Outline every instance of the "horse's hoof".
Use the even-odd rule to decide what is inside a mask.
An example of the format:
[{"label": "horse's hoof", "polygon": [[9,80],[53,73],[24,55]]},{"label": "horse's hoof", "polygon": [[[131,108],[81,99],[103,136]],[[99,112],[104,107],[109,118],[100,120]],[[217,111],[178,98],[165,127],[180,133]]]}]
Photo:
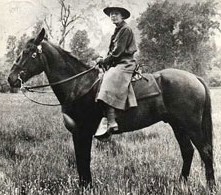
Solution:
[{"label": "horse's hoof", "polygon": [[208,189],[211,195],[218,193],[217,192],[217,187],[215,181],[216,180],[211,180],[213,181],[209,181],[207,184]]}]

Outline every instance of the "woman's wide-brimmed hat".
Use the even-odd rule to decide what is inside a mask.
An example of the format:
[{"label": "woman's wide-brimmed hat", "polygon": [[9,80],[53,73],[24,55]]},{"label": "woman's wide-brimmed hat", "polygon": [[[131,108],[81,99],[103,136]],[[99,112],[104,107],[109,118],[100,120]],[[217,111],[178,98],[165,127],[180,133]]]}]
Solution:
[{"label": "woman's wide-brimmed hat", "polygon": [[124,19],[126,19],[130,17],[130,13],[127,9],[120,7],[106,7],[103,11],[106,15],[110,16],[110,13],[113,11],[119,11],[122,15]]}]

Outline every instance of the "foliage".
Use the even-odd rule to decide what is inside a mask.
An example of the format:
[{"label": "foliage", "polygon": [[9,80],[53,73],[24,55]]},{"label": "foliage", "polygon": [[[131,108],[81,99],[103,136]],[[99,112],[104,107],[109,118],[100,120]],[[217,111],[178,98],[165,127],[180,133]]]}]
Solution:
[{"label": "foliage", "polygon": [[94,49],[89,47],[90,41],[88,37],[87,31],[85,30],[78,30],[74,35],[70,42],[70,48],[73,55],[80,59],[83,62],[88,63],[94,59],[94,58],[98,57],[98,54],[96,54]]},{"label": "foliage", "polygon": [[32,32],[32,37],[36,37],[43,27],[44,25],[44,21],[42,20],[38,20],[34,26]]},{"label": "foliage", "polygon": [[219,22],[213,18],[217,15],[216,10],[217,4],[212,0],[202,2],[198,2],[194,4],[185,3],[181,5],[175,3],[171,3],[167,0],[162,2],[156,2],[148,6],[145,12],[141,16],[138,21],[139,22],[138,27],[141,31],[141,42],[139,46],[140,50],[140,63],[147,65],[148,71],[154,71],[169,67],[175,67],[191,71],[199,75],[204,75],[207,68],[209,68],[209,64],[214,54],[216,48],[209,43],[210,39],[214,32],[214,30],[219,28]]},{"label": "foliage", "polygon": [[26,43],[30,38],[25,32],[20,38],[17,43],[16,55],[17,53],[16,57],[17,59],[17,55],[18,57],[21,53]]},{"label": "foliage", "polygon": [[6,56],[7,57],[6,61],[10,63],[13,63],[16,57],[16,44],[17,40],[16,36],[11,35],[8,37],[7,44],[7,48],[6,46],[7,51]]},{"label": "foliage", "polygon": [[[25,33],[18,39],[17,38],[17,37],[13,35],[9,35],[8,37],[7,44],[7,51],[6,56],[7,60],[5,60],[11,64],[12,64],[20,54],[26,43],[30,38],[30,36]],[[33,27],[32,34],[31,32],[31,37],[37,37],[35,36],[39,33],[43,26],[43,22],[44,21],[40,20],[36,22],[36,23]]]},{"label": "foliage", "polygon": [[221,86],[221,69],[217,67],[213,67],[213,68],[210,72],[208,76],[209,78],[208,77],[209,81],[209,85],[212,87],[216,87]]},{"label": "foliage", "polygon": [[3,93],[9,92],[10,90],[9,83],[8,85],[6,78],[5,80],[6,76],[3,72],[0,72],[0,92]]}]

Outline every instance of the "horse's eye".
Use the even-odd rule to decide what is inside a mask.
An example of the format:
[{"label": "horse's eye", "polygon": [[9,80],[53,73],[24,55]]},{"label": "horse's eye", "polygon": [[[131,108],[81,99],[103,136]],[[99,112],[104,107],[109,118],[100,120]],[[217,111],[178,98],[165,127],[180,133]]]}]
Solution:
[{"label": "horse's eye", "polygon": [[35,51],[32,55],[32,58],[36,58],[37,54]]}]

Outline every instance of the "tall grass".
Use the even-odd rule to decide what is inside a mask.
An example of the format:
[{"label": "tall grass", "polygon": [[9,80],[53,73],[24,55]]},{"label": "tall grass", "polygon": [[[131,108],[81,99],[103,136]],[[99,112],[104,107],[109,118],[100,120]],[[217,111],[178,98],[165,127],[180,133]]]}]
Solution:
[{"label": "tall grass", "polygon": [[[63,124],[60,107],[49,107],[41,106],[31,103],[20,94],[1,94],[1,101],[0,106],[1,110],[0,137],[0,194],[34,194],[63,194],[67,195],[80,194],[83,192],[78,187],[78,177],[77,173],[71,134],[66,130]],[[145,129],[132,133],[127,133],[115,136],[107,143],[102,143],[93,139],[92,152],[92,158],[91,167],[94,187],[91,189],[85,189],[83,194],[94,195],[132,195],[155,194],[207,194],[204,173],[198,153],[195,153],[188,185],[177,182],[179,177],[182,165],[182,160],[178,145],[176,141],[171,128],[167,124],[159,123]],[[215,170],[217,181],[217,190],[220,191],[221,153],[221,124],[219,120],[221,115],[221,90],[212,90],[212,96],[213,110]],[[32,97],[42,101],[54,102],[57,100],[52,96],[42,97],[36,96]]]}]

